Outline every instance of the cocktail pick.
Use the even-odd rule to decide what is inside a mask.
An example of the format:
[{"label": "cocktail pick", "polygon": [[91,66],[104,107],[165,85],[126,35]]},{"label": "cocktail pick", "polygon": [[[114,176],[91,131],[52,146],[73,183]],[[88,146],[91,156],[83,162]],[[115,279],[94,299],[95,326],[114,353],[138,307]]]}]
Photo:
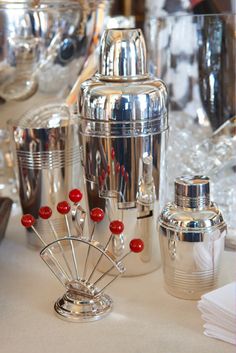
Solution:
[{"label": "cocktail pick", "polygon": [[[101,222],[104,218],[104,211],[100,208],[95,208],[90,211],[90,217],[93,222],[93,228],[89,238],[90,243],[93,239],[94,232],[96,224]],[[83,279],[85,280],[87,269],[87,265],[90,252],[90,245],[87,250],[84,267],[83,274]]]},{"label": "cocktail pick", "polygon": [[26,228],[31,228],[37,236],[43,245],[45,246],[47,245],[46,243],[38,232],[34,226],[35,224],[35,217],[30,214],[26,214],[21,217],[21,221],[22,225]]},{"label": "cocktail pick", "polygon": [[[124,255],[117,261],[116,262],[117,265],[123,261],[126,257],[132,253],[139,253],[143,251],[144,247],[144,243],[141,239],[135,238],[136,239],[132,239],[129,244],[130,250],[129,252],[128,252]],[[113,265],[105,272],[95,281],[93,285],[96,286],[99,281],[100,281],[107,275],[115,268],[115,265]],[[109,282],[101,289],[99,291],[96,295],[97,295],[101,294],[104,290],[106,288],[113,282],[122,274],[120,273],[119,273]]]},{"label": "cocktail pick", "polygon": [[[67,215],[69,213],[71,208],[68,202],[66,201],[62,201],[57,204],[57,210],[60,214],[64,215],[66,225],[68,233],[69,238],[71,238],[71,232]],[[72,254],[73,261],[76,275],[77,279],[79,279],[79,275],[77,262],[75,252],[74,246],[72,241],[70,241],[70,243]]]},{"label": "cocktail pick", "polygon": [[[118,220],[115,220],[111,222],[109,227],[111,232],[110,236],[104,248],[104,253],[108,248],[109,244],[114,234],[115,235],[119,235],[123,232],[124,228],[124,223]],[[101,260],[104,254],[102,253],[99,257],[96,264],[95,265],[90,275],[87,280],[88,283],[91,279]]]},{"label": "cocktail pick", "polygon": [[[82,192],[78,189],[74,188],[76,189],[72,189],[69,193],[69,198],[73,203],[71,210],[72,220],[74,223],[75,221],[75,226],[78,232],[82,235],[83,231],[84,224],[86,215],[86,211],[81,207],[80,202],[82,200],[83,196]],[[79,222],[78,219],[78,211],[80,212],[79,215]]]},{"label": "cocktail pick", "polygon": [[[48,206],[44,206],[39,209],[39,217],[42,219],[47,220],[48,223],[52,231],[55,240],[58,240],[58,236],[53,224],[53,223],[50,219],[52,215],[52,211],[50,207]],[[60,242],[59,244],[58,244],[62,253],[63,258],[66,264],[68,270],[70,274],[71,278],[73,277],[69,264],[65,255],[64,249],[63,248]]]},{"label": "cocktail pick", "polygon": [[[26,228],[31,228],[44,246],[46,247],[47,245],[45,241],[44,241],[42,237],[39,233],[34,226],[35,222],[35,217],[30,214],[26,214],[21,217],[21,221],[22,225]],[[54,262],[58,268],[63,274],[67,279],[69,282],[70,280],[70,279],[60,263],[55,257],[51,250],[49,251],[51,256]],[[47,209],[48,213],[50,213],[49,209],[48,211]]]},{"label": "cocktail pick", "polygon": [[[138,253],[143,250],[143,242],[139,239],[133,239],[130,243],[130,251],[121,258],[115,257],[111,255],[108,249],[112,236],[118,236],[123,232],[124,226],[122,222],[117,220],[110,223],[111,236],[104,247],[97,241],[93,240],[93,230],[88,238],[84,237],[72,237],[67,216],[70,209],[70,205],[64,201],[58,204],[58,211],[65,216],[67,227],[67,234],[65,238],[58,239],[47,245],[42,237],[34,227],[35,220],[32,215],[26,215],[22,217],[22,224],[27,228],[32,228],[44,246],[40,253],[41,257],[64,287],[66,290],[65,294],[57,300],[54,306],[56,313],[62,318],[71,321],[78,321],[83,322],[96,320],[101,318],[108,314],[112,308],[112,300],[108,295],[103,292],[112,282],[122,274],[125,270],[122,260],[132,252]],[[88,263],[93,264],[92,260],[89,256],[88,248],[92,248],[96,255],[97,253],[99,258],[93,270],[88,279],[86,279],[86,268],[84,271],[84,276],[79,278],[75,253],[78,259],[88,258],[85,262],[85,269]],[[103,256],[110,266],[108,270],[97,279],[94,283],[90,280],[94,272]],[[104,216],[103,210],[96,208],[91,211],[90,216],[95,225],[103,220]],[[39,210],[40,217],[49,221],[52,214],[51,209],[45,206]],[[110,280],[109,276],[103,278],[113,270],[116,276]],[[71,262],[67,263],[64,256],[64,251],[66,255],[70,256]],[[103,285],[100,288],[96,286],[104,278]],[[68,265],[72,267],[70,271],[67,271]],[[74,267],[77,271],[73,271]]]}]

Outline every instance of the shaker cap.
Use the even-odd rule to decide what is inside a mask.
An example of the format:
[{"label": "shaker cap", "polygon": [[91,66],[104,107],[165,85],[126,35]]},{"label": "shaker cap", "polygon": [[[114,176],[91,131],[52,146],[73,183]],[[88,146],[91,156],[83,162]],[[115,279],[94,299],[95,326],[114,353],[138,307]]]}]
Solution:
[{"label": "shaker cap", "polygon": [[158,134],[168,129],[168,98],[167,89],[165,85],[160,79],[150,76],[146,73],[146,49],[142,30],[138,29],[110,29],[105,31],[101,41],[99,71],[90,79],[85,81],[81,84],[78,96],[78,114],[81,118],[80,123],[80,130],[81,134],[89,136],[110,137],[118,137],[143,136],[151,134]]},{"label": "shaker cap", "polygon": [[189,208],[200,208],[208,206],[210,203],[210,181],[208,177],[204,176],[182,176],[175,179],[175,202],[177,206]]},{"label": "shaker cap", "polygon": [[100,78],[108,80],[116,78],[120,80],[126,77],[137,79],[141,76],[146,75],[147,68],[146,67],[146,48],[144,38],[141,29],[109,29],[105,31],[101,40],[100,58],[99,67],[99,73],[102,77]]},{"label": "shaker cap", "polygon": [[[163,228],[177,232],[180,239],[186,241],[204,241],[205,234],[207,237],[209,233],[219,229],[222,234],[227,228],[221,211],[214,202],[210,202],[210,181],[208,177],[204,176],[200,176],[184,176],[180,177],[175,180],[175,202],[168,203],[163,209],[159,218],[159,223]],[[219,233],[215,233],[216,237],[218,237]]]}]

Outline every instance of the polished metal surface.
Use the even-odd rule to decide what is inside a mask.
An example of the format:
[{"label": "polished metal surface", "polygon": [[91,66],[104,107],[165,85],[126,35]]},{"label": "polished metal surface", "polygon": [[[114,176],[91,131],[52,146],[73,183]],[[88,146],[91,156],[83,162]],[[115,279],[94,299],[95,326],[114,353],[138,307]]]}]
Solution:
[{"label": "polished metal surface", "polygon": [[99,73],[103,80],[115,79],[120,80],[126,79],[133,80],[137,79],[146,74],[146,49],[143,35],[141,29],[129,29],[125,30],[109,29],[104,32],[101,42]]},{"label": "polished metal surface", "polygon": [[[225,223],[221,212],[216,205],[216,204],[210,201],[209,188],[209,178],[202,176],[177,177],[176,184],[176,192],[180,195],[184,195],[187,202],[178,204],[175,202],[167,204],[160,214],[159,221],[159,235],[165,284],[167,291],[175,296],[187,299],[199,299],[204,292],[212,290],[216,286],[220,267],[220,260],[224,247],[224,238],[226,234],[227,227]],[[196,202],[196,198],[207,200],[204,204],[200,202]],[[194,207],[188,207],[194,203]],[[179,198],[174,198],[179,202]],[[192,202],[191,197],[195,200]],[[200,206],[196,207],[198,203]]]},{"label": "polished metal surface", "polygon": [[[128,249],[129,237],[139,236],[145,241],[145,250],[134,259],[128,259],[126,275],[136,275],[149,272],[157,268],[160,264],[158,245],[158,240],[155,233],[155,226],[160,199],[164,196],[159,194],[165,189],[165,153],[167,141],[168,120],[167,95],[166,87],[162,81],[156,78],[148,77],[146,69],[146,54],[143,36],[141,30],[106,30],[101,46],[100,64],[98,74],[82,84],[78,99],[78,110],[80,118],[80,128],[81,160],[85,178],[85,192],[90,210],[96,205],[102,208],[106,213],[107,221],[114,219],[121,219],[125,225],[125,234],[113,241],[113,252],[121,254]],[[98,225],[96,234],[99,239],[103,237],[103,225]]]},{"label": "polished metal surface", "polygon": [[192,208],[198,208],[208,206],[210,202],[210,187],[209,178],[204,176],[199,176],[191,177],[183,176],[175,180],[175,202],[177,206]]},{"label": "polished metal surface", "polygon": [[[112,309],[113,303],[112,299],[104,293],[104,289],[106,288],[126,270],[120,258],[116,258],[108,251],[106,246],[98,242],[93,240],[87,234],[87,237],[73,237],[67,232],[65,238],[60,239],[48,244],[41,250],[40,255],[43,260],[47,265],[58,280],[66,290],[66,293],[56,301],[54,308],[58,316],[62,319],[74,322],[83,322],[94,321],[102,318],[108,314]],[[99,259],[104,265],[107,271],[103,275],[96,271],[96,267],[92,262],[92,258]],[[114,270],[116,275],[115,278],[108,276],[110,269]]]},{"label": "polished metal surface", "polygon": [[85,298],[78,294],[71,291],[68,291],[60,298],[55,302],[54,308],[59,318],[67,321],[74,322],[85,322],[96,321],[102,318],[111,312],[113,304],[112,299],[108,295],[104,294],[99,297],[91,299]]},{"label": "polished metal surface", "polygon": [[[38,218],[38,211],[41,206],[47,205],[55,210],[57,203],[66,198],[71,188],[79,186],[79,173],[80,167],[78,131],[78,124],[76,119],[70,118],[70,113],[67,107],[56,103],[33,109],[18,119],[9,122],[9,127],[14,155],[19,195],[23,213],[30,213],[36,218]],[[63,221],[61,223],[62,233],[65,228]]]}]

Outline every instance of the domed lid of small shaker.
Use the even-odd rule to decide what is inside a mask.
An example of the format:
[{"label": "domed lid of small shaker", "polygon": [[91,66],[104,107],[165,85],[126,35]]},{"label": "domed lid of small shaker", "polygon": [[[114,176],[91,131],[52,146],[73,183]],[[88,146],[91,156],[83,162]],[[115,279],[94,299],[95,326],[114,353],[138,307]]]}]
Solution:
[{"label": "domed lid of small shaker", "polygon": [[175,202],[177,206],[189,208],[198,208],[208,206],[210,202],[210,181],[208,177],[204,176],[182,176],[175,179]]},{"label": "domed lid of small shaker", "polygon": [[140,76],[147,75],[146,62],[146,48],[144,38],[141,29],[109,29],[104,32],[101,42],[99,69],[99,74],[101,75],[101,79],[111,80],[135,79],[140,79]]}]

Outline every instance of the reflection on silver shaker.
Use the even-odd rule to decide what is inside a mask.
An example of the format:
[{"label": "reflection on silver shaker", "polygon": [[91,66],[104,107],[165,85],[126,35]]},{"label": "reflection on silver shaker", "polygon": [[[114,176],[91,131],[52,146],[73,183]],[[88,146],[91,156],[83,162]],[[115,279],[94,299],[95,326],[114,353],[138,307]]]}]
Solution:
[{"label": "reflection on silver shaker", "polygon": [[128,258],[125,264],[127,269],[126,275],[139,275],[153,271],[160,266],[160,259],[158,237],[156,233],[156,220],[158,215],[159,203],[165,188],[165,155],[167,140],[168,122],[167,95],[166,86],[162,81],[147,74],[146,63],[146,50],[142,30],[134,29],[113,30],[105,30],[101,43],[99,72],[89,80],[82,83],[78,98],[78,110],[80,118],[79,132],[85,182],[85,194],[87,198],[88,208],[100,207],[106,212],[105,220],[96,227],[96,239],[104,243],[110,221],[118,219],[124,222],[124,232],[119,238],[113,239],[112,246],[109,250],[116,256],[121,256],[129,250],[129,243],[132,238],[141,238],[144,242],[144,251],[137,256]]},{"label": "reflection on silver shaker", "polygon": [[195,175],[197,176],[185,176],[177,178],[175,182],[175,201],[166,205],[162,211],[159,220],[159,231],[163,270],[165,286],[168,292],[173,295],[185,299],[200,299],[201,295],[208,291],[212,290],[216,287],[220,269],[220,263],[221,257],[224,247],[224,241],[227,228],[221,212],[214,202],[210,202],[210,183],[208,177]]}]

